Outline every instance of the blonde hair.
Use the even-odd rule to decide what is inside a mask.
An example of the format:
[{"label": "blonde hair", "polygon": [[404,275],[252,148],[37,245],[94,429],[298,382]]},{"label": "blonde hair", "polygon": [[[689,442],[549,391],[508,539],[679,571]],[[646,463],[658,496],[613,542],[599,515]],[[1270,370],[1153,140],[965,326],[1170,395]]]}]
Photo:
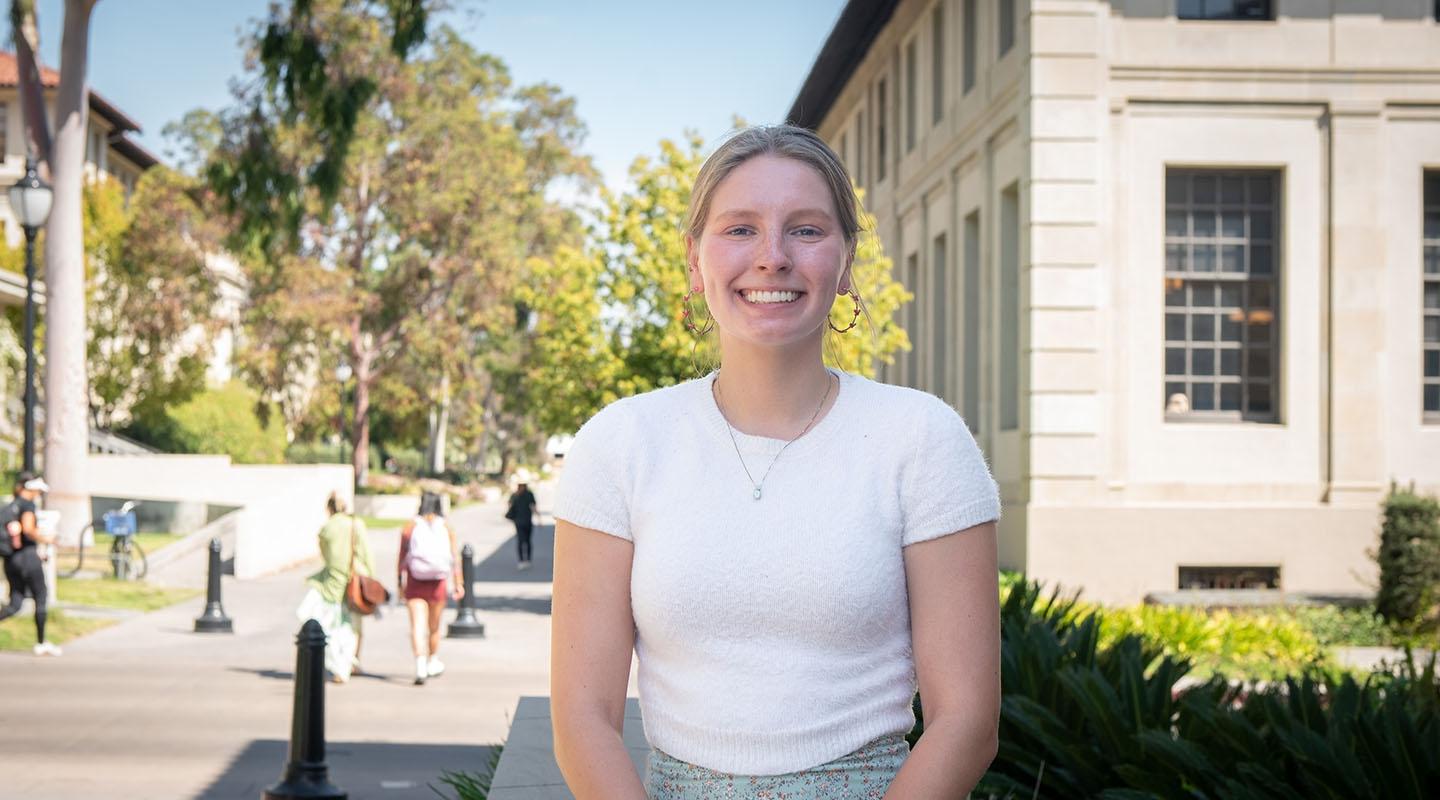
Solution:
[{"label": "blonde hair", "polygon": [[692,188],[685,230],[695,241],[701,238],[716,187],[736,168],[752,158],[763,155],[773,155],[801,162],[815,169],[826,183],[835,205],[837,215],[852,258],[860,230],[858,202],[849,175],[835,152],[813,131],[793,125],[758,125],[739,130],[726,139],[702,164]]}]

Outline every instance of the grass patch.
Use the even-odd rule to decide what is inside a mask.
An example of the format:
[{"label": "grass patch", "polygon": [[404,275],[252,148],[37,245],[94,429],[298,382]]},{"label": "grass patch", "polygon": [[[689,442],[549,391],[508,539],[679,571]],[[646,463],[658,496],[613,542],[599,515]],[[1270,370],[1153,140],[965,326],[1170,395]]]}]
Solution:
[{"label": "grass patch", "polygon": [[362,516],[357,517],[365,526],[369,530],[398,529],[402,527],[411,520],[400,518],[387,518],[367,516]]},{"label": "grass patch", "polygon": [[199,589],[162,587],[135,581],[119,581],[107,578],[95,579],[69,579],[61,578],[58,583],[57,593],[62,602],[69,604],[131,610],[142,612],[157,610],[203,594]]},{"label": "grass patch", "polygon": [[[119,620],[68,616],[63,610],[51,610],[47,617],[47,640],[57,644],[61,644],[113,624]],[[33,615],[21,614],[0,622],[0,651],[30,651],[36,642]]]}]

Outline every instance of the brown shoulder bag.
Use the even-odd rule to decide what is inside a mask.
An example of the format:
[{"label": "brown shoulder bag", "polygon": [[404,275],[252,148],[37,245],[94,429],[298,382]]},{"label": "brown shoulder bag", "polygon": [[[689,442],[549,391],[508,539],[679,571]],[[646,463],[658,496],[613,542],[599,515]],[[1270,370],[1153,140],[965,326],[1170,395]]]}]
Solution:
[{"label": "brown shoulder bag", "polygon": [[376,608],[389,600],[390,594],[380,581],[370,576],[359,574],[356,570],[356,533],[353,515],[351,525],[352,550],[350,564],[350,578],[346,591],[346,602],[352,612],[361,615],[372,615]]}]

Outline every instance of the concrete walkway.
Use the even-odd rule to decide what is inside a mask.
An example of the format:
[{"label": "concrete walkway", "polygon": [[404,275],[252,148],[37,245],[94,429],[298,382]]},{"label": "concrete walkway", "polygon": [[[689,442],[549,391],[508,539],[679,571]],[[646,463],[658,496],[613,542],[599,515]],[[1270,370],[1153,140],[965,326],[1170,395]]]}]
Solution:
[{"label": "concrete walkway", "polygon": [[[318,561],[266,578],[243,582],[225,579],[223,601],[236,630],[233,636],[192,634],[193,619],[203,610],[203,598],[126,621],[66,645],[61,659],[40,659],[27,654],[0,653],[4,700],[0,705],[0,728],[9,732],[0,754],[0,795],[41,800],[80,798],[255,798],[278,779],[285,762],[290,727],[297,620],[293,612],[304,593],[304,577],[318,567]],[[444,770],[480,771],[489,761],[489,745],[503,741],[520,695],[547,695],[553,527],[536,526],[533,570],[516,571],[513,530],[498,504],[461,508],[450,519],[462,541],[474,545],[478,564],[475,590],[486,639],[443,641],[440,650],[448,672],[422,687],[413,686],[406,614],[402,606],[366,622],[361,657],[366,672],[343,686],[326,685],[330,778],[354,799],[436,798],[428,784],[454,795],[437,781]],[[383,580],[392,583],[399,532],[370,533]],[[538,491],[544,508],[548,486]]]}]

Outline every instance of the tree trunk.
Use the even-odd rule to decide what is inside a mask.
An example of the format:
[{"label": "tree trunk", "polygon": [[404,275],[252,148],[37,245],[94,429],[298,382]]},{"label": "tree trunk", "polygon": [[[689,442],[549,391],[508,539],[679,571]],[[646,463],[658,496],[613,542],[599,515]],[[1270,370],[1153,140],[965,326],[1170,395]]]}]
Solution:
[{"label": "tree trunk", "polygon": [[66,0],[61,62],[61,81],[55,105],[56,130],[50,167],[54,198],[45,239],[45,260],[47,295],[45,335],[46,371],[46,413],[44,467],[51,489],[48,505],[61,512],[60,538],[66,542],[74,541],[91,516],[86,473],[88,450],[88,390],[86,360],[85,285],[82,208],[85,144],[88,132],[87,71],[89,22],[95,0]]},{"label": "tree trunk", "polygon": [[38,28],[33,1],[12,0],[11,18],[16,56],[19,90],[28,154],[33,155],[43,166],[47,179],[54,180],[49,174],[49,163],[51,156],[51,144],[49,122],[46,116],[42,85],[36,53],[39,48]]},{"label": "tree trunk", "polygon": [[433,476],[439,476],[446,471],[446,456],[448,419],[450,411],[450,381],[448,373],[442,373],[439,402],[433,406],[430,412],[429,441],[427,452],[426,467]]},{"label": "tree trunk", "polygon": [[371,382],[373,378],[372,367],[373,353],[365,353],[357,362],[355,369],[356,388],[355,386],[354,431],[352,439],[354,448],[352,465],[355,473],[356,487],[365,487],[368,483],[368,456],[370,425],[368,416],[370,401]]}]

